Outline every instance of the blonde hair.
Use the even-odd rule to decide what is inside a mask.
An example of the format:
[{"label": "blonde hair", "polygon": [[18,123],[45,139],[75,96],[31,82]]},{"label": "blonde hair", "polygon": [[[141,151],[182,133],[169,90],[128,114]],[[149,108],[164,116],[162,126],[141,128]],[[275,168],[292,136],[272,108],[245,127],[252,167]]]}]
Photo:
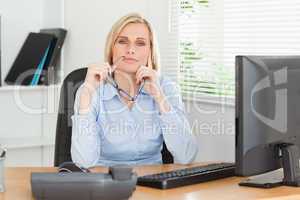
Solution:
[{"label": "blonde hair", "polygon": [[131,23],[141,23],[146,25],[149,31],[150,35],[150,43],[151,57],[152,65],[153,69],[159,72],[160,72],[160,63],[158,46],[154,30],[149,22],[139,14],[137,13],[129,13],[118,20],[112,27],[112,28],[107,36],[106,40],[104,56],[105,62],[108,62],[111,66],[113,62],[113,57],[112,53],[113,51],[113,47],[118,36],[125,26]]}]

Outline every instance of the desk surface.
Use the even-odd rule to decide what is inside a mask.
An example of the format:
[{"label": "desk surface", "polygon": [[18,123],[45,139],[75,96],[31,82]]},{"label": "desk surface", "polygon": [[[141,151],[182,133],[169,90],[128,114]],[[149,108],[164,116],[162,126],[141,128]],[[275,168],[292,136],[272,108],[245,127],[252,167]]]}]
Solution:
[{"label": "desk surface", "polygon": [[[161,190],[138,186],[132,197],[129,199],[134,200],[140,199],[147,200],[158,200],[162,199],[183,200],[218,199],[228,199],[232,200],[237,199],[252,199],[295,200],[300,199],[300,188],[289,187],[283,186],[271,189],[265,189],[251,188],[238,186],[238,183],[244,178],[236,177],[222,179],[178,188],[167,190]],[[57,170],[54,168],[47,168],[23,167],[21,168],[6,168],[5,177],[6,189],[6,193],[0,193],[0,200],[33,200],[31,193],[30,178],[30,172],[52,172]],[[155,165],[151,166],[144,166],[134,168],[138,175],[143,175],[176,169],[185,168],[187,165]],[[107,172],[107,168],[94,168],[93,172]]]}]

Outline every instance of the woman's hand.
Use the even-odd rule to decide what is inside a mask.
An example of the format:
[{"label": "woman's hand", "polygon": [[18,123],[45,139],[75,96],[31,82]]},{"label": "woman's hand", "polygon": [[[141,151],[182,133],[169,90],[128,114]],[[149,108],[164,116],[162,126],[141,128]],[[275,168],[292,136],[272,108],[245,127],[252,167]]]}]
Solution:
[{"label": "woman's hand", "polygon": [[137,70],[136,75],[136,84],[141,84],[143,80],[144,82],[145,80],[144,87],[145,91],[149,93],[156,101],[162,96],[163,96],[162,91],[159,84],[158,75],[157,71],[153,69],[152,59],[151,52],[148,57],[147,66],[143,66],[143,65]]},{"label": "woman's hand", "polygon": [[145,81],[144,86],[144,90],[148,93],[153,97],[155,98],[159,96],[161,92],[161,89],[159,83],[158,76],[157,72],[149,67],[143,66],[141,66],[138,70],[136,74],[136,84],[141,84],[143,80]]},{"label": "woman's hand", "polygon": [[145,66],[141,66],[138,70],[136,74],[136,76],[137,84],[142,82],[144,80],[145,81],[144,86],[145,91],[149,93],[154,99],[159,106],[160,113],[164,113],[170,111],[170,106],[159,84],[158,75],[156,71],[150,68]]},{"label": "woman's hand", "polygon": [[109,70],[110,70],[110,66],[107,62],[103,64],[93,64],[89,65],[85,79],[80,98],[79,113],[81,114],[85,114],[89,112],[91,99],[94,92],[99,85],[107,78]]},{"label": "woman's hand", "polygon": [[88,70],[86,75],[84,83],[90,90],[94,90],[106,79],[111,68],[111,66],[107,63],[101,64],[97,64],[91,64],[88,66]]}]

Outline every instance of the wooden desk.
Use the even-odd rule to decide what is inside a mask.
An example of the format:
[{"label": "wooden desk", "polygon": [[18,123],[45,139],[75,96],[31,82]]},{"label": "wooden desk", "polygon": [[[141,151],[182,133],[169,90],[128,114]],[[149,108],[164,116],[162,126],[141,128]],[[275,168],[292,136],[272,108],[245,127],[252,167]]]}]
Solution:
[{"label": "wooden desk", "polygon": [[[300,199],[300,188],[296,188],[283,186],[272,189],[262,189],[243,187],[238,186],[238,182],[243,179],[239,177],[231,177],[233,178],[228,178],[179,188],[167,190],[161,190],[138,186],[130,200],[158,200],[162,199],[183,200],[201,200],[214,199],[221,200],[228,199],[232,200],[237,199],[252,199],[295,200]],[[33,200],[31,193],[30,178],[30,172],[53,172],[57,170],[54,168],[37,168],[32,167],[28,168],[6,168],[6,175],[5,179],[6,185],[6,193],[0,193],[0,200]],[[156,165],[152,166],[136,167],[135,170],[139,175],[143,175],[175,169],[184,168],[184,165]],[[107,169],[103,168],[97,168],[92,170],[95,172],[107,172]]]}]

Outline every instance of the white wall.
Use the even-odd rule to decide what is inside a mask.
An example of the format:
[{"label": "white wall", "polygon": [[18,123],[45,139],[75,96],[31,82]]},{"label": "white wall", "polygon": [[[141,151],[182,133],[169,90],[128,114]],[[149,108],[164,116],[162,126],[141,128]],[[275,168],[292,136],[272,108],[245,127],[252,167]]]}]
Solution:
[{"label": "white wall", "polygon": [[[39,87],[23,87],[18,90],[12,87],[6,86],[0,88],[0,118],[1,122],[0,131],[0,145],[8,147],[7,162],[7,166],[26,165],[36,166],[47,165],[53,165],[53,148],[56,123],[57,109],[58,105],[57,100],[57,88]],[[8,1],[0,0],[0,11],[2,19],[2,41],[1,45],[2,49],[2,60],[1,71],[2,83],[29,32],[38,32],[43,28],[63,27],[63,1],[59,0],[26,0],[26,1],[12,0]],[[45,112],[32,113],[31,111],[45,109]],[[51,104],[47,103],[50,99]]]},{"label": "white wall", "polygon": [[0,145],[8,149],[6,162],[7,166],[53,166],[55,137],[56,125],[58,108],[59,86],[54,86],[48,87],[44,86],[36,87],[28,87],[24,86],[19,89],[11,87],[0,88],[0,108],[1,112],[0,117],[1,124],[0,131]]},{"label": "white wall", "polygon": [[21,47],[25,38],[30,31],[38,31],[41,26],[42,22],[42,9],[34,9],[37,8],[42,7],[42,1],[38,0],[21,1],[15,0],[9,1],[0,1],[0,12],[2,15],[2,61],[2,81],[7,73],[15,58],[17,53]]}]

